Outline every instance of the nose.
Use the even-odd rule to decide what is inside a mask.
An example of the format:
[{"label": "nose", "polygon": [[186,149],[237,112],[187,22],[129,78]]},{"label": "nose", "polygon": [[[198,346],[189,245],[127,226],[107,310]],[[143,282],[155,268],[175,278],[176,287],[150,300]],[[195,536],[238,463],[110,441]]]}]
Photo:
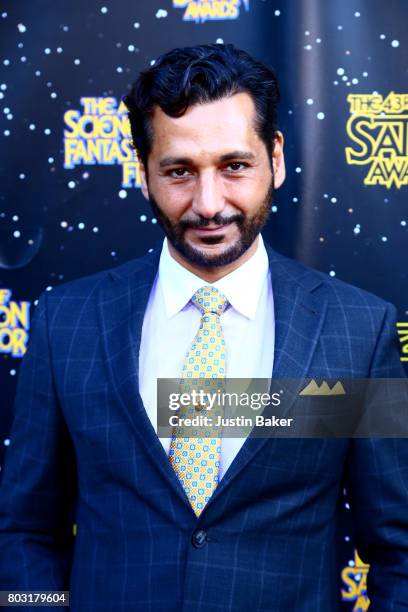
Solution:
[{"label": "nose", "polygon": [[209,172],[201,174],[196,183],[195,190],[193,196],[192,208],[195,213],[203,217],[210,219],[223,210],[224,206],[224,197],[222,191],[222,187],[219,182],[218,178],[215,173]]}]

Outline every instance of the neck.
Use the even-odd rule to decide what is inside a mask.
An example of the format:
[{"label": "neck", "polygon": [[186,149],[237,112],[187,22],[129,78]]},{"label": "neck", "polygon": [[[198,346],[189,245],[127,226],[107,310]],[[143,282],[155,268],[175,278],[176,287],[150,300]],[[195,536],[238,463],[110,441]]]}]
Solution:
[{"label": "neck", "polygon": [[257,249],[259,240],[259,234],[250,247],[238,258],[229,264],[222,266],[206,267],[202,267],[192,263],[186,259],[174,248],[172,244],[168,241],[168,246],[171,256],[182,266],[197,276],[210,283],[213,283],[219,280],[241,266],[253,256]]}]

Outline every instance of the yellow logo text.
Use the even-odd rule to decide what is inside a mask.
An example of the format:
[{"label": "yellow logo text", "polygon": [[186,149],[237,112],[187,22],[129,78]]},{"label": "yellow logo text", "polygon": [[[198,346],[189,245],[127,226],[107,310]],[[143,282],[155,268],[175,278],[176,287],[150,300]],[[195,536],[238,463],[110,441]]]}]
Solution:
[{"label": "yellow logo text", "polygon": [[9,354],[13,357],[22,357],[26,351],[28,339],[28,331],[30,326],[29,315],[30,302],[25,301],[21,302],[10,301],[12,293],[9,289],[0,288],[0,353],[4,353]]},{"label": "yellow logo text", "polygon": [[173,0],[173,7],[184,9],[183,21],[193,21],[197,23],[203,23],[208,20],[233,20],[238,18],[240,14],[240,9],[243,5],[245,10],[249,11],[249,0]]},{"label": "yellow logo text", "polygon": [[408,322],[397,322],[397,332],[401,346],[401,362],[408,362]]},{"label": "yellow logo text", "polygon": [[64,117],[65,126],[64,135],[64,168],[71,169],[79,165],[92,165],[96,164],[107,165],[122,164],[122,187],[140,187],[140,169],[136,154],[131,146],[131,133],[125,105],[121,102],[118,108],[116,99],[112,97],[84,97],[79,100],[83,108],[81,112],[77,110],[70,110],[65,112]]},{"label": "yellow logo text", "polygon": [[369,565],[363,563],[358,554],[357,550],[354,551],[354,560],[351,565],[344,567],[341,573],[342,580],[346,588],[341,590],[342,601],[354,602],[353,612],[363,612],[369,609],[370,602],[367,596],[366,589],[367,574],[369,569]]},{"label": "yellow logo text", "polygon": [[399,94],[392,92],[384,98],[378,94],[351,94],[346,98],[350,105],[350,117],[347,123],[347,133],[353,144],[345,149],[347,163],[351,165],[368,165],[369,169],[363,183],[367,185],[382,185],[389,189],[393,186],[400,188],[408,183],[408,94]]}]

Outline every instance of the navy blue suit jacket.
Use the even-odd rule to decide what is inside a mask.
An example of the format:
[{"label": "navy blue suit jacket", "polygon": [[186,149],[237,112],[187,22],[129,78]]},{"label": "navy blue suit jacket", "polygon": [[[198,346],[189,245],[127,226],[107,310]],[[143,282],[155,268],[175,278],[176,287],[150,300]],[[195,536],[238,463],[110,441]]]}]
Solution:
[{"label": "navy blue suit jacket", "polygon": [[[152,253],[111,270],[68,283],[42,294],[36,311],[29,348],[21,366],[10,445],[7,450],[0,496],[0,589],[70,590],[72,612],[181,612],[331,612],[339,609],[336,564],[336,529],[341,489],[346,483],[350,492],[357,543],[361,557],[371,565],[368,584],[372,612],[406,612],[408,608],[408,441],[399,439],[247,439],[199,519],[194,513],[146,413],[138,389],[138,357],[144,313],[159,261],[159,248]],[[268,247],[277,325],[273,377],[325,379],[404,376],[397,348],[394,307],[372,295],[285,258]],[[77,523],[77,537],[72,536],[73,510]]]}]

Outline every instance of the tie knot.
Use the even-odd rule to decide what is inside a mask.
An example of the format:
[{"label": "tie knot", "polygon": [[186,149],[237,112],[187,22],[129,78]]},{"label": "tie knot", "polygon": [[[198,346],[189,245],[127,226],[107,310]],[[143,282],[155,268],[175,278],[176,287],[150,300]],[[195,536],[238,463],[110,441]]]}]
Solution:
[{"label": "tie knot", "polygon": [[193,295],[191,299],[192,303],[200,310],[201,314],[213,313],[220,315],[224,312],[228,304],[227,298],[217,288],[209,286],[204,286],[197,290]]}]

